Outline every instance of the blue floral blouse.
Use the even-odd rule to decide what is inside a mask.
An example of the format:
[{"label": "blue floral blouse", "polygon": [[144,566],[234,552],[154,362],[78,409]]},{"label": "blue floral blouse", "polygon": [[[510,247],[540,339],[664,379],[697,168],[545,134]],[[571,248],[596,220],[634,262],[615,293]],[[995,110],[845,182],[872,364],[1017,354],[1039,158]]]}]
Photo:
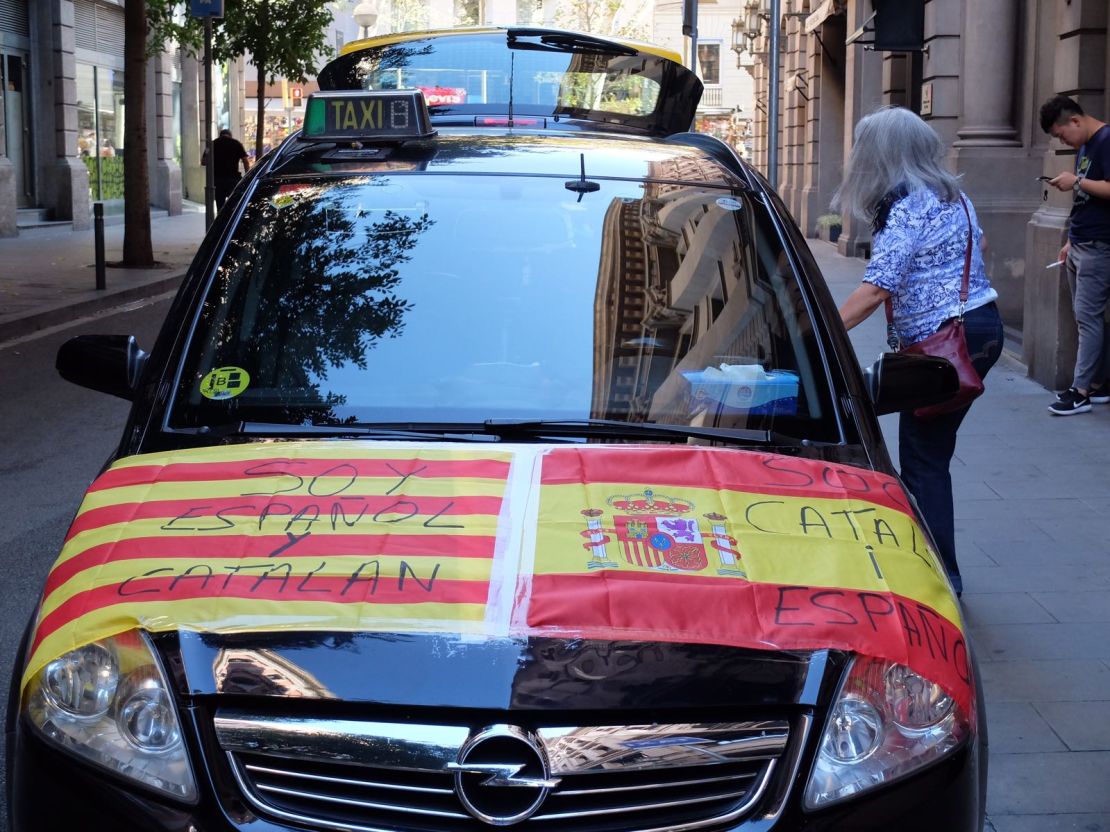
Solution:
[{"label": "blue floral blouse", "polygon": [[[894,324],[903,346],[918,342],[935,332],[943,322],[957,315],[967,239],[968,225],[961,202],[944,202],[929,189],[915,190],[894,202],[883,226],[874,236],[871,260],[866,269],[864,280],[889,292],[892,296]],[[973,309],[995,300],[997,296],[986,275],[980,245],[982,234],[974,208],[965,195],[974,230],[967,310]]]}]

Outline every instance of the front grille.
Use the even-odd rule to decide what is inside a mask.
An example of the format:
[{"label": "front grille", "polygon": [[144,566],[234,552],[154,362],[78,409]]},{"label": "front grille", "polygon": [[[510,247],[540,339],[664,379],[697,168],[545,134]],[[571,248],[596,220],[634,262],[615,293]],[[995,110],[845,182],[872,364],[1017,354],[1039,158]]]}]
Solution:
[{"label": "front grille", "polygon": [[[765,789],[788,740],[787,722],[779,721],[737,723],[540,729],[530,736],[549,763],[546,775],[521,764],[515,777],[549,776],[552,784],[547,789],[479,787],[489,772],[456,774],[452,767],[476,734],[465,728],[303,720],[264,720],[220,714],[216,729],[244,796],[261,814],[323,829],[423,832],[472,832],[491,829],[491,822],[474,816],[475,804],[501,820],[534,801],[540,804],[530,817],[507,825],[525,832],[613,832],[693,829],[740,818],[752,808]],[[482,797],[467,809],[455,784],[470,783],[463,791]],[[516,762],[493,744],[495,762]]]}]

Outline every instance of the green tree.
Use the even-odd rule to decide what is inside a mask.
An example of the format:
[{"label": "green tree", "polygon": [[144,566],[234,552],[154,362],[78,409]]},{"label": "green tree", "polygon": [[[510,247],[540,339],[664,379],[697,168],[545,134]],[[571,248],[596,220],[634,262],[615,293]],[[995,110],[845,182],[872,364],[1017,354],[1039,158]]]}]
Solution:
[{"label": "green tree", "polygon": [[561,28],[604,36],[641,40],[646,39],[649,33],[651,4],[646,0],[556,0],[557,5],[554,17],[554,24]]},{"label": "green tree", "polygon": [[328,0],[238,0],[227,5],[214,52],[216,60],[228,60],[249,53],[249,61],[256,68],[258,77],[257,104],[258,115],[255,140],[256,157],[261,157],[263,150],[265,99],[265,85],[280,77],[303,82],[308,75],[314,74],[319,60],[332,54],[325,31],[334,18]]},{"label": "green tree", "polygon": [[[256,156],[261,156],[264,131],[265,85],[280,77],[303,82],[306,76],[315,74],[319,62],[332,55],[326,31],[333,19],[332,0],[225,0],[224,18],[213,23],[213,56],[215,61],[227,61],[246,55],[257,71],[258,81],[257,99],[258,115],[255,140]],[[150,0],[153,39],[160,44],[174,41],[196,56],[202,48],[202,27],[200,21],[187,16],[187,0]]]}]

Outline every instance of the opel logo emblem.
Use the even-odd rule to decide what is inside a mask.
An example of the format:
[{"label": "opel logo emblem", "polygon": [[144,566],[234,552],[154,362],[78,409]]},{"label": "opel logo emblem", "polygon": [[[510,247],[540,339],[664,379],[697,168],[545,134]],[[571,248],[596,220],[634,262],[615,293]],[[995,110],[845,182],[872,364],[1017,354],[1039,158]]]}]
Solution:
[{"label": "opel logo emblem", "polygon": [[506,725],[496,725],[485,728],[470,737],[459,752],[457,761],[448,764],[447,768],[454,772],[455,792],[466,810],[477,819],[493,826],[506,826],[518,823],[532,816],[540,807],[551,789],[559,784],[559,779],[550,777],[546,754],[537,740],[518,728]]}]

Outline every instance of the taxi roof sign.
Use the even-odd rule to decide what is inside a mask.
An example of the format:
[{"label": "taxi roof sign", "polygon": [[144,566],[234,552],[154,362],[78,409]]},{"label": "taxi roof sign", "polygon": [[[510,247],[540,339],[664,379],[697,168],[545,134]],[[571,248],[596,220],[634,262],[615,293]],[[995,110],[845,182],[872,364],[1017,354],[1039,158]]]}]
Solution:
[{"label": "taxi roof sign", "polygon": [[312,93],[308,99],[302,131],[302,138],[309,141],[392,142],[430,138],[435,135],[422,90],[417,89],[397,89],[399,90],[324,91]]}]

